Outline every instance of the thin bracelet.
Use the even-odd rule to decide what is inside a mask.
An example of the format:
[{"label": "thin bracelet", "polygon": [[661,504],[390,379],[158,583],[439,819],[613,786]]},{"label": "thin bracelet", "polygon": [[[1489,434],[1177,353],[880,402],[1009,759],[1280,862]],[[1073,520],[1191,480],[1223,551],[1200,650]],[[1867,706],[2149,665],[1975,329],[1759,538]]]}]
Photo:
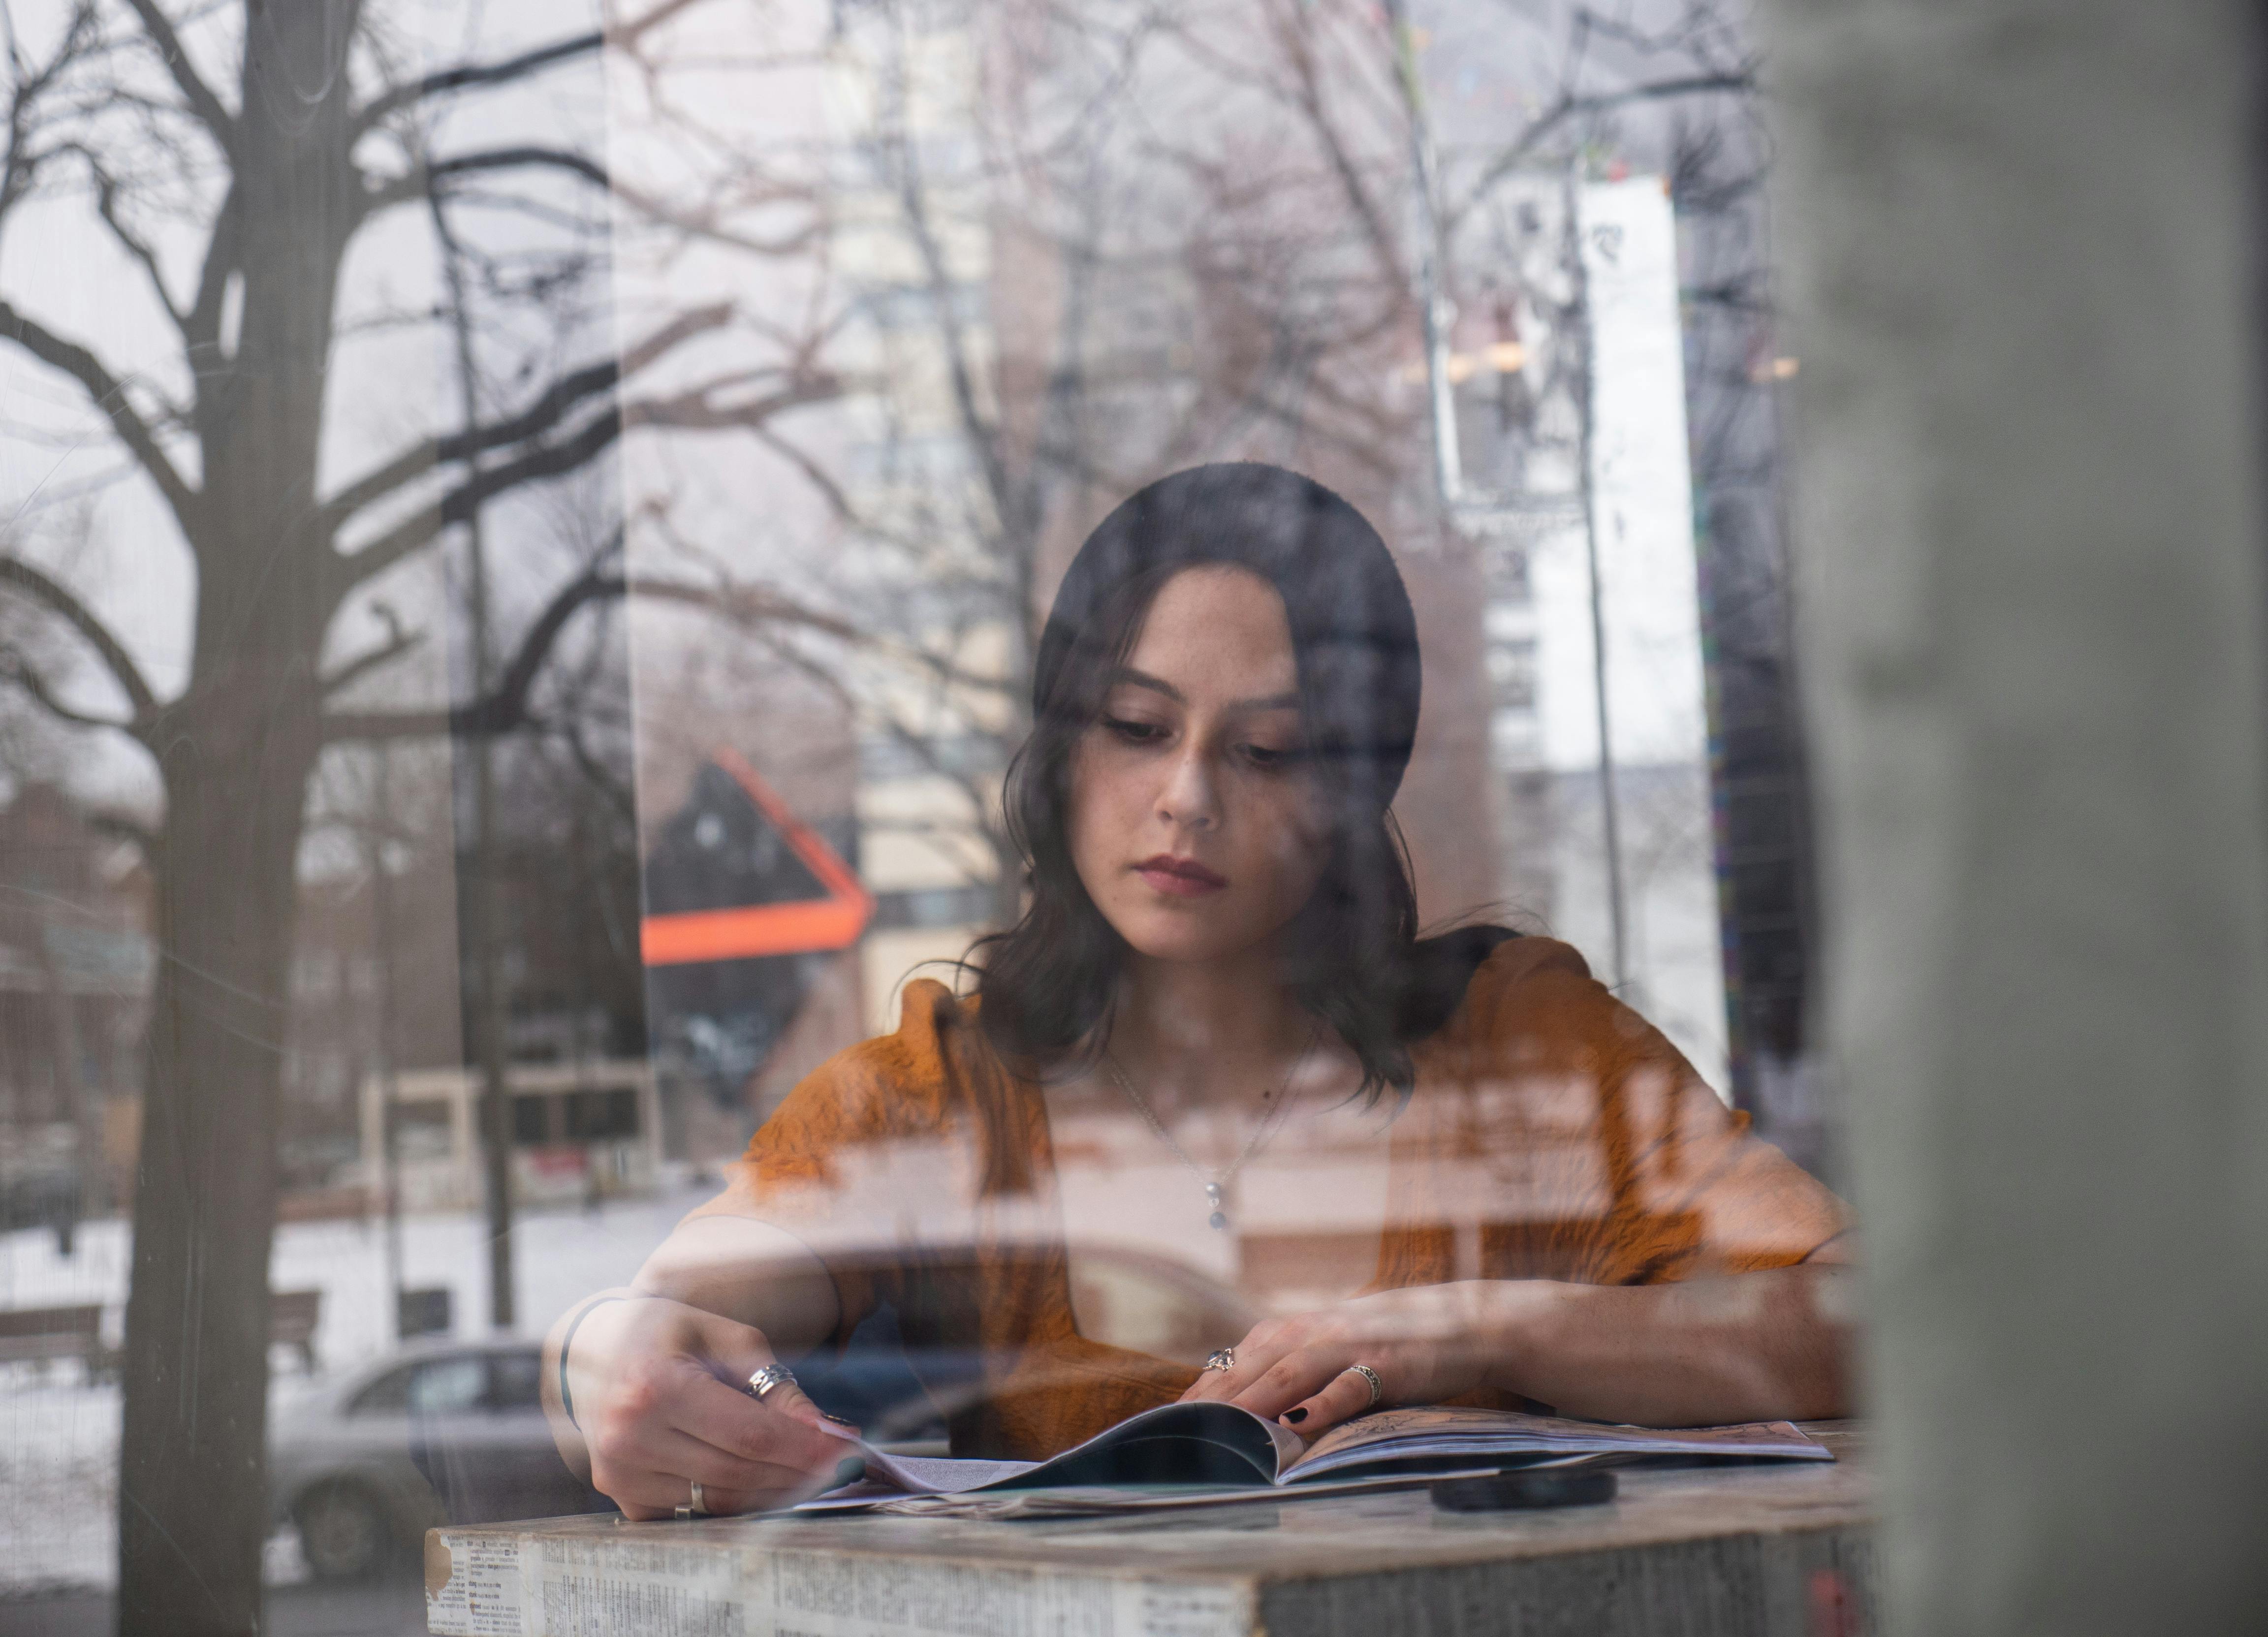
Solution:
[{"label": "thin bracelet", "polygon": [[569,1350],[575,1333],[585,1318],[599,1306],[615,1301],[656,1298],[652,1293],[625,1293],[601,1296],[590,1301],[577,1314],[562,1339],[558,1362],[558,1387],[563,1410],[572,1427],[579,1433],[579,1425],[574,1413],[568,1376]]}]

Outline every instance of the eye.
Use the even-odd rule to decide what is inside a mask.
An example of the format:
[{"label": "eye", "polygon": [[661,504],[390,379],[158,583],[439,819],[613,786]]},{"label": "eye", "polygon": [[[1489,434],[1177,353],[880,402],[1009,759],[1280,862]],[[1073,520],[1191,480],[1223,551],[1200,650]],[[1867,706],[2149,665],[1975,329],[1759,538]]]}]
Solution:
[{"label": "eye", "polygon": [[1302,752],[1295,748],[1283,748],[1254,744],[1238,746],[1238,753],[1257,771],[1274,771],[1289,768],[1299,761]]},{"label": "eye", "polygon": [[1168,730],[1160,725],[1127,719],[1106,716],[1101,724],[1112,734],[1126,742],[1136,744],[1154,743],[1167,737]]}]

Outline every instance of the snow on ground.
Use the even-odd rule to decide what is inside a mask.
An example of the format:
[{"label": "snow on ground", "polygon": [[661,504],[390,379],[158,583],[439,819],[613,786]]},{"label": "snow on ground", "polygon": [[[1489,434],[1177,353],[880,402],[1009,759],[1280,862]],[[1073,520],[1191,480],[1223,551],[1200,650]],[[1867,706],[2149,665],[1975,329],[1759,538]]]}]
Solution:
[{"label": "snow on ground", "polygon": [[[75,1364],[61,1363],[43,1374],[30,1365],[0,1365],[0,1598],[18,1596],[35,1585],[108,1586],[115,1574],[114,1479],[121,1408],[116,1387],[84,1382]],[[596,1212],[523,1213],[514,1233],[520,1332],[540,1337],[565,1308],[593,1289],[625,1282],[678,1219],[709,1191],[680,1188],[654,1199],[611,1201]],[[270,1265],[272,1289],[319,1288],[324,1293],[315,1347],[322,1369],[350,1369],[392,1348],[385,1228],[374,1220],[282,1224]],[[81,1224],[70,1258],[57,1257],[54,1235],[41,1229],[0,1235],[0,1309],[103,1302],[111,1341],[119,1339],[130,1255],[129,1230],[114,1220]],[[486,1335],[489,1287],[485,1224],[476,1214],[414,1217],[401,1222],[403,1284],[411,1288],[446,1287],[451,1289],[456,1335]],[[269,1544],[269,1582],[286,1584],[305,1575],[289,1530]],[[294,1358],[277,1352],[270,1405],[286,1405],[305,1385]]]}]

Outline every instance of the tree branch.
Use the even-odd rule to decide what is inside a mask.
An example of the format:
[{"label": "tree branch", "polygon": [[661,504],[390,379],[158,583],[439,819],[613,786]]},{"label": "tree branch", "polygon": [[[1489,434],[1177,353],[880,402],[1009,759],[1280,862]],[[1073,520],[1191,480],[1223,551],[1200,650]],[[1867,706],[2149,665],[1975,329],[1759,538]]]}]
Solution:
[{"label": "tree branch", "polygon": [[1298,85],[1292,97],[1322,147],[1333,173],[1392,286],[1404,288],[1408,281],[1395,239],[1361,175],[1326,100],[1319,65],[1306,26],[1295,19],[1278,17],[1278,26],[1281,45],[1292,61]]},{"label": "tree branch", "polygon": [[764,397],[739,402],[717,402],[713,395],[744,378],[736,376],[670,397],[606,408],[559,442],[537,446],[503,464],[482,470],[431,504],[418,510],[350,557],[335,559],[333,593],[338,596],[421,548],[448,526],[469,520],[486,501],[514,487],[563,474],[583,465],[611,444],[625,426],[665,426],[688,430],[716,430],[755,426],[786,409],[835,395],[840,387],[830,375],[799,380]]},{"label": "tree branch", "polygon": [[[563,171],[588,181],[626,203],[645,219],[692,237],[764,255],[789,255],[805,248],[816,235],[817,226],[809,223],[773,239],[757,239],[699,218],[653,195],[624,183],[597,160],[572,151],[531,144],[466,153],[418,166],[383,181],[367,195],[358,209],[365,216],[431,196],[448,178],[520,168],[548,168]],[[777,203],[808,197],[802,190],[782,185],[757,203]]]},{"label": "tree branch", "polygon": [[319,678],[319,686],[325,697],[343,690],[363,677],[391,663],[423,643],[424,632],[406,630],[391,608],[380,603],[376,611],[390,630],[387,639]]},{"label": "tree branch", "polygon": [[768,368],[741,372],[667,397],[635,402],[623,406],[622,413],[625,426],[658,426],[688,430],[755,429],[785,410],[837,396],[842,384],[830,373],[821,372],[790,377],[788,384],[760,397],[721,402],[718,395],[728,388],[781,372]]},{"label": "tree branch", "polygon": [[198,76],[173,25],[153,0],[127,0],[193,113],[208,129],[225,152],[233,154],[236,138],[236,122],[213,90]]},{"label": "tree branch", "polygon": [[133,658],[104,623],[77,596],[40,570],[16,557],[0,557],[0,582],[40,602],[68,622],[99,655],[129,700],[134,723],[154,718],[159,708],[154,694]]},{"label": "tree branch", "polygon": [[1570,119],[1633,102],[1719,92],[1749,91],[1755,88],[1754,75],[1742,71],[1685,76],[1581,98],[1567,92],[1530,123],[1490,165],[1454,207],[1443,212],[1445,234],[1534,151],[1551,131]]},{"label": "tree branch", "polygon": [[166,286],[156,254],[151,246],[122,221],[116,210],[117,183],[90,151],[77,150],[90,166],[97,188],[97,211],[116,241],[141,264],[161,306],[179,328],[182,324],[184,316],[175,306]]},{"label": "tree branch", "polygon": [[41,361],[74,377],[100,409],[106,413],[135,457],[159,488],[183,528],[194,539],[199,495],[183,479],[125,395],[122,382],[85,347],[57,336],[18,313],[8,301],[0,298],[0,333]]},{"label": "tree branch", "polygon": [[688,339],[730,321],[733,309],[729,303],[719,303],[687,312],[627,350],[619,361],[610,359],[562,376],[525,410],[509,419],[433,439],[405,451],[353,482],[321,506],[328,528],[335,529],[363,507],[442,463],[463,461],[498,446],[527,440],[549,431],[579,403],[615,386],[622,377],[637,372]]},{"label": "tree branch", "polygon": [[614,553],[613,545],[593,565],[559,591],[529,628],[509,665],[488,694],[454,707],[428,711],[389,712],[356,712],[329,713],[324,719],[325,741],[386,740],[446,734],[458,737],[494,737],[514,731],[530,721],[529,702],[536,679],[565,627],[585,604],[625,595],[629,584],[622,575],[605,571],[599,564]]},{"label": "tree branch", "polygon": [[63,703],[42,675],[19,652],[11,646],[0,646],[0,680],[13,683],[36,704],[63,723],[76,726],[131,732],[133,722],[91,716]]},{"label": "tree branch", "polygon": [[593,32],[550,43],[495,63],[466,65],[430,74],[407,85],[394,87],[374,97],[354,119],[354,130],[357,136],[392,114],[428,98],[454,91],[508,82],[561,61],[600,48],[604,42],[602,33]]},{"label": "tree branch", "polygon": [[399,204],[423,200],[449,177],[514,168],[535,167],[564,170],[604,189],[611,187],[608,171],[598,162],[571,150],[526,145],[467,153],[421,165],[384,181],[366,196],[360,208],[366,216]]},{"label": "tree branch", "polygon": [[1020,689],[1006,679],[966,670],[945,656],[881,636],[866,625],[810,607],[769,588],[724,584],[705,586],[680,581],[633,578],[626,589],[630,596],[642,602],[670,603],[700,608],[747,630],[791,625],[879,653],[926,672],[939,684],[1014,697]]},{"label": "tree branch", "polygon": [[510,461],[483,470],[401,520],[357,552],[334,560],[334,593],[339,595],[398,563],[452,525],[469,520],[485,502],[514,487],[573,470],[602,451],[618,437],[622,423],[621,411],[611,405],[558,443],[539,446]]},{"label": "tree branch", "polygon": [[232,180],[215,218],[208,240],[195,299],[181,320],[182,332],[193,349],[216,343],[218,337],[221,314],[229,276],[237,269],[239,217],[237,188]]}]

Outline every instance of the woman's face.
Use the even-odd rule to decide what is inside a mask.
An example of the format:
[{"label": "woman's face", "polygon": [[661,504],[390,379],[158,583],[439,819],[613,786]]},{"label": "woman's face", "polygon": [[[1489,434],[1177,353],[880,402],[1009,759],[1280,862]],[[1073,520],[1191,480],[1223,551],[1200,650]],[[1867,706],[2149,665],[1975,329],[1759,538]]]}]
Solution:
[{"label": "woman's face", "polygon": [[1322,802],[1306,758],[1295,657],[1284,603],[1266,580],[1238,567],[1208,566],[1181,571],[1159,590],[1125,664],[1109,680],[1100,719],[1086,731],[1072,756],[1071,850],[1081,881],[1106,919],[1138,954],[1169,962],[1211,962],[1247,952],[1280,931],[1314,893],[1328,850]]}]

